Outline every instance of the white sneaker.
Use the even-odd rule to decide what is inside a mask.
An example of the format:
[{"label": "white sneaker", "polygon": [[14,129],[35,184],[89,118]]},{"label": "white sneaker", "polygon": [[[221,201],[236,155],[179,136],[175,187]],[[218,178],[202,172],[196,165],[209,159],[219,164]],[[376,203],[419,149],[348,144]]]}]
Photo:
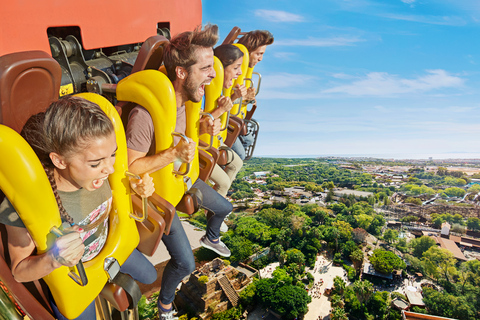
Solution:
[{"label": "white sneaker", "polygon": [[228,231],[229,229],[225,222],[223,221],[220,227],[220,231],[224,233]]},{"label": "white sneaker", "polygon": [[162,320],[176,320],[180,319],[177,317],[175,317],[176,312],[172,309],[171,311],[165,312],[163,312],[160,308],[159,311],[159,319]]},{"label": "white sneaker", "polygon": [[222,256],[226,257],[230,257],[231,253],[227,246],[219,239],[219,243],[214,243],[209,240],[205,234],[200,240],[200,244],[204,247],[213,251]]}]

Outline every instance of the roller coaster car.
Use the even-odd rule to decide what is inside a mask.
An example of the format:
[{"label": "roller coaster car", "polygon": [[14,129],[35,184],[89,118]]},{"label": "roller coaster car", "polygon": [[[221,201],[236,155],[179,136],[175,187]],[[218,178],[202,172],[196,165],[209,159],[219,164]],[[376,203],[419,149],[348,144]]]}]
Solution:
[{"label": "roller coaster car", "polygon": [[[102,261],[89,261],[86,265],[86,275],[92,280],[80,287],[65,275],[69,269],[65,267],[59,268],[44,278],[47,283],[61,311],[69,317],[76,317],[98,294],[119,311],[126,312],[130,304],[128,297],[122,288],[106,281],[107,276],[103,268],[103,258],[107,256],[115,256],[121,265],[139,242],[139,237],[129,210],[140,211],[134,200],[133,208],[128,196],[130,192],[127,180],[124,173],[126,169],[126,145],[120,118],[114,108],[104,97],[88,92],[83,97],[98,103],[112,120],[116,131],[118,149],[114,172],[110,178],[114,200],[115,219],[110,219],[110,233],[104,248],[95,259]],[[60,219],[52,191],[45,174],[36,156],[26,142],[15,131],[0,125],[3,156],[0,162],[0,187],[16,208],[35,242],[39,253],[46,251],[51,243],[50,228],[60,224]],[[0,56],[0,77],[1,123],[19,131],[25,124],[29,116],[45,110],[48,105],[57,99],[60,86],[61,67],[46,53],[39,51],[31,51]],[[14,281],[9,267],[9,257],[6,245],[7,234],[3,224],[0,230],[2,242],[0,248],[0,277],[6,288],[23,311],[33,319],[53,319],[49,304],[45,298],[43,281],[36,281],[27,287],[35,289],[31,293],[25,285]],[[156,248],[167,225],[162,216],[150,211],[149,219],[142,222],[141,237],[146,239],[143,244],[144,253],[151,254]],[[164,206],[166,214],[175,214],[174,208],[170,205],[155,203],[159,207]],[[102,309],[104,318],[108,319],[109,313]],[[42,219],[38,220],[37,211],[42,211]],[[106,305],[105,300],[99,299],[100,305]],[[28,169],[16,170],[23,166]]]},{"label": "roller coaster car", "polygon": [[[200,145],[213,156],[215,163],[220,166],[224,166],[228,165],[228,159],[233,157],[229,153],[233,152],[230,148],[240,133],[242,127],[243,121],[237,117],[230,116],[230,112],[225,112],[220,116],[221,124],[221,128],[219,134],[213,138],[207,135],[202,135],[201,137]],[[230,97],[232,88],[224,88],[224,69],[220,60],[216,57],[214,57],[214,69],[216,73],[216,77],[205,88],[205,103],[204,110],[208,113],[213,113],[218,107],[218,100],[222,95]],[[202,176],[201,173],[200,178],[206,182],[209,176]]]},{"label": "roller coaster car", "polygon": [[[259,123],[252,118],[257,106],[256,104],[252,104],[251,109],[247,110],[248,103],[238,107],[238,109],[234,114],[234,116],[238,116],[237,119],[234,118],[229,129],[229,134],[231,137],[227,138],[227,145],[231,146],[237,137],[239,137],[234,135],[244,135],[248,134],[252,136],[254,143],[246,148],[246,155],[245,160],[249,160],[253,155],[257,140],[259,128]],[[256,96],[260,92],[261,76],[259,73],[253,71],[253,68],[248,67],[235,84],[246,82],[247,87],[249,86],[254,87],[254,82],[252,78],[253,74],[258,75],[258,81],[256,89]],[[226,37],[222,44],[235,44],[238,38],[246,34],[246,32],[242,32],[239,27],[234,27]],[[248,56],[248,52],[239,46],[246,56]],[[239,125],[241,129],[237,129]]]},{"label": "roller coaster car", "polygon": [[[129,113],[136,105],[140,105],[148,110],[154,120],[155,136],[155,152],[159,152],[168,148],[172,145],[176,118],[176,103],[173,88],[169,80],[163,73],[158,71],[161,67],[163,59],[163,47],[169,42],[165,37],[157,35],[149,38],[145,41],[140,49],[139,54],[132,69],[132,74],[115,85],[105,83],[99,86],[99,92],[113,94],[112,100],[118,100],[116,107],[126,128]],[[195,190],[188,190],[184,178],[190,174],[197,175],[189,177],[192,185],[199,175],[202,177],[209,176],[215,163],[212,157],[204,151],[199,148],[194,163],[199,169],[194,170],[186,169],[182,172],[175,171],[172,164],[152,174],[157,191],[180,211],[191,215],[200,209],[197,198],[202,196],[192,192]],[[191,119],[199,110],[194,109],[188,115],[192,134],[197,129],[198,115],[196,120]],[[192,138],[198,142],[198,135],[191,134]],[[170,233],[168,227],[166,234]]]}]

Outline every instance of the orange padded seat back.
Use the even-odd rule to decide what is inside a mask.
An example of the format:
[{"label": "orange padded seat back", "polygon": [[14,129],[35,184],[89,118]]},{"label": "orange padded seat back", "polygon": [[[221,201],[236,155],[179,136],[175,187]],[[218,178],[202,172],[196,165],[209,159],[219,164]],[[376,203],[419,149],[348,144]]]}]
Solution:
[{"label": "orange padded seat back", "polygon": [[[31,51],[4,55],[0,59],[0,99],[1,103],[0,118],[0,123],[8,126],[18,132],[20,132],[29,117],[43,111],[54,101],[58,99],[61,81],[61,67],[50,55],[42,51]],[[43,84],[39,87],[39,83]]]}]

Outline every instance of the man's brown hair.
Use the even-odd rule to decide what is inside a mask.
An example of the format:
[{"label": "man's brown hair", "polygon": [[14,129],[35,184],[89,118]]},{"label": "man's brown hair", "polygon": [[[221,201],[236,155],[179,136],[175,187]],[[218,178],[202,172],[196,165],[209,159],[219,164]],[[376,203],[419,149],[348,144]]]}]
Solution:
[{"label": "man's brown hair", "polygon": [[259,47],[265,45],[270,45],[274,42],[274,38],[273,36],[269,31],[265,30],[255,30],[245,34],[243,37],[238,40],[238,42],[246,47],[250,53],[254,51]]},{"label": "man's brown hair", "polygon": [[212,48],[218,42],[218,25],[207,24],[202,31],[200,26],[193,31],[184,32],[175,36],[165,48],[164,57],[164,63],[169,79],[173,82],[176,78],[176,67],[180,66],[188,70],[193,65],[197,62],[195,52],[199,48]]}]

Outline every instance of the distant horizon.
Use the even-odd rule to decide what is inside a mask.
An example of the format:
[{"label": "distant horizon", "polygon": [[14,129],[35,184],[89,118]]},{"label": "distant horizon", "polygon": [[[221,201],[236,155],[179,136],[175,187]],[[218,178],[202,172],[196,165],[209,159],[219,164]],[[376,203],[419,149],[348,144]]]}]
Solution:
[{"label": "distant horizon", "polygon": [[390,160],[392,159],[397,160],[431,160],[433,161],[438,160],[480,160],[480,153],[451,152],[450,153],[434,154],[428,156],[420,154],[352,154],[339,154],[307,155],[254,155],[254,157],[263,158],[293,158],[326,158],[330,157],[349,158],[370,158]]},{"label": "distant horizon", "polygon": [[240,5],[234,2],[204,0],[202,4],[203,23],[213,23],[219,25],[220,43],[236,25],[243,31],[268,30],[276,37],[273,44],[267,47],[262,61],[253,70],[262,74],[261,86],[257,99],[257,108],[253,117],[260,125],[254,156],[287,155],[298,157],[308,153],[310,158],[322,155],[370,156],[383,158],[408,159],[480,158],[480,45],[471,39],[480,31],[480,5],[474,0],[457,1],[451,0],[429,1],[412,0],[298,1],[262,1],[246,0]]}]

